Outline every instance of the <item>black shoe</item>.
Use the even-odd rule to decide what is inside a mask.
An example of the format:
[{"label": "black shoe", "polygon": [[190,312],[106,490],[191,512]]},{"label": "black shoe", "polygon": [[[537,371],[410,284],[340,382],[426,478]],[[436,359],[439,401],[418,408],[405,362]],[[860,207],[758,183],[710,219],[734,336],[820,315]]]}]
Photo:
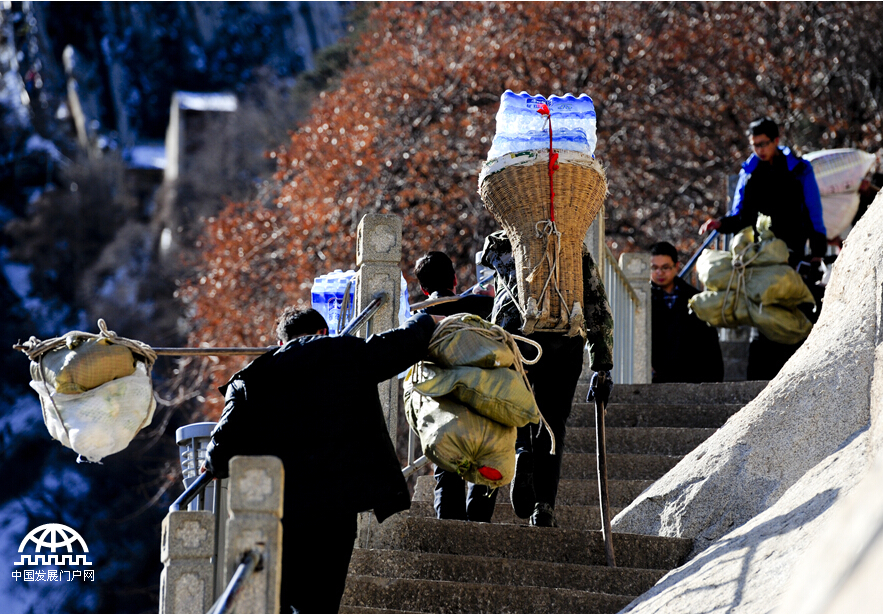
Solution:
[{"label": "black shoe", "polygon": [[544,527],[557,527],[558,525],[554,513],[553,507],[547,503],[537,503],[529,521],[531,526]]},{"label": "black shoe", "polygon": [[536,504],[533,483],[533,458],[530,452],[523,451],[518,453],[516,458],[515,475],[510,485],[510,499],[515,515],[522,519],[530,518]]}]

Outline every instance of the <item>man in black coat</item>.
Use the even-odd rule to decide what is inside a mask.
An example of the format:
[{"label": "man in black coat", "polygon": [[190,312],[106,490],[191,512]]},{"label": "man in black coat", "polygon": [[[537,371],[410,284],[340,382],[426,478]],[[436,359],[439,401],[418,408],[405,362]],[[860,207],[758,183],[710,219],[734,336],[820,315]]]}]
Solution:
[{"label": "man in black coat", "polygon": [[[434,491],[434,507],[438,518],[479,522],[490,522],[494,511],[498,489],[470,483],[465,488],[463,479],[456,473],[434,466],[434,477],[436,484]],[[414,271],[424,294],[431,298],[456,297],[457,278],[451,259],[445,253],[432,250],[417,260]],[[495,300],[488,296],[471,294],[450,302],[442,303],[425,308],[425,312],[433,315],[446,316],[462,313],[471,313],[488,320]]]},{"label": "man in black coat", "polygon": [[652,365],[652,383],[679,382],[719,382],[723,380],[723,360],[716,329],[701,320],[689,310],[688,300],[700,291],[677,276],[678,268],[678,254],[676,248],[668,242],[658,242],[651,247]]},{"label": "man in black coat", "polygon": [[206,452],[206,468],[219,478],[228,476],[228,461],[236,455],[270,455],[280,457],[285,468],[281,613],[314,614],[338,611],[356,535],[358,512],[373,510],[379,522],[410,507],[409,492],[383,414],[376,384],[391,378],[425,357],[436,322],[428,314],[411,318],[404,327],[367,338],[327,336],[327,323],[316,310],[287,308],[276,324],[281,348],[258,357],[220,389],[225,396],[225,408]]}]

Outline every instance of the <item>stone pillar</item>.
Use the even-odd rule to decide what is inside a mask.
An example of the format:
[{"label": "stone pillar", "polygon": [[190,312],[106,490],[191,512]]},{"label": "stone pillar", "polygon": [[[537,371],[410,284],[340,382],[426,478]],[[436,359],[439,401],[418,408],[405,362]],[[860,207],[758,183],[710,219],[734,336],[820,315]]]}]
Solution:
[{"label": "stone pillar", "polygon": [[260,571],[256,571],[245,583],[236,603],[236,614],[265,614],[279,612],[281,577],[283,495],[284,491],[284,471],[280,458],[272,456],[238,456],[230,459],[229,498],[229,510],[232,516],[228,519],[224,559],[226,566],[225,583],[229,583],[244,555],[251,550],[258,550],[262,556]]},{"label": "stone pillar", "polygon": [[[400,283],[401,276],[400,263],[402,255],[402,221],[397,215],[367,214],[358,225],[356,263],[358,270],[358,279],[356,289],[356,313],[360,312],[378,291],[387,292],[387,300],[368,325],[362,328],[365,336],[398,327],[398,313],[400,305]],[[391,440],[396,441],[398,403],[398,381],[390,380],[378,385],[380,398]]]},{"label": "stone pillar", "polygon": [[168,514],[162,523],[161,560],[164,564],[160,585],[160,614],[205,614],[212,604],[214,569],[211,559],[214,550],[215,522],[213,513],[209,511],[175,511]]},{"label": "stone pillar", "polygon": [[634,343],[634,378],[633,383],[651,383],[652,378],[651,363],[652,350],[650,279],[650,255],[645,253],[623,253],[620,257],[619,265],[640,301],[635,318]]}]

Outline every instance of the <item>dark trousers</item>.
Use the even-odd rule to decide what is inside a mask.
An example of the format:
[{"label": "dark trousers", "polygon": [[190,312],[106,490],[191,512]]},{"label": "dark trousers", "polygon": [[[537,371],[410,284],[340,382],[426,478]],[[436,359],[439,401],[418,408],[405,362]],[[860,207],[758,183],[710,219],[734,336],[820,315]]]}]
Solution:
[{"label": "dark trousers", "polygon": [[747,374],[747,380],[772,380],[804,341],[794,344],[784,344],[772,341],[758,331],[757,336],[750,341]]},{"label": "dark trousers", "polygon": [[[517,434],[516,451],[533,451],[533,483],[537,503],[549,503],[554,507],[557,495],[566,431],[566,422],[570,414],[574,394],[583,366],[584,341],[580,336],[570,337],[555,333],[536,333],[528,337],[543,347],[543,356],[536,365],[526,365],[527,376],[532,385],[536,401],[540,411],[551,428],[556,444],[555,455],[550,454],[552,441],[548,431],[542,422],[519,428]],[[536,355],[532,348],[525,348],[523,353],[528,357]]]},{"label": "dark trousers", "polygon": [[325,510],[311,510],[309,514],[300,514],[286,511],[283,521],[283,556],[282,561],[281,614],[336,614],[340,606],[357,531],[357,516],[355,512],[344,513]]},{"label": "dark trousers", "polygon": [[436,484],[434,492],[434,506],[437,518],[444,519],[463,520],[477,522],[490,522],[493,514],[498,489],[476,484],[468,483],[468,490],[465,486],[464,480],[454,472],[444,470],[436,466],[434,473]]}]

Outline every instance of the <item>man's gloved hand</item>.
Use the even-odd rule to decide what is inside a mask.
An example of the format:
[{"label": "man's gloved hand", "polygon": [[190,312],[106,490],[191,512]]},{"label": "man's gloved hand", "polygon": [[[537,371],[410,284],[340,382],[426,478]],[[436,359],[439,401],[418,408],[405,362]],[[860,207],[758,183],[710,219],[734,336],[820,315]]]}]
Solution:
[{"label": "man's gloved hand", "polygon": [[613,388],[612,377],[610,371],[600,371],[593,374],[586,399],[586,402],[598,401],[606,406]]},{"label": "man's gloved hand", "polygon": [[825,234],[818,232],[812,232],[809,238],[811,257],[814,258],[820,258],[824,257],[827,251],[828,241]]}]

